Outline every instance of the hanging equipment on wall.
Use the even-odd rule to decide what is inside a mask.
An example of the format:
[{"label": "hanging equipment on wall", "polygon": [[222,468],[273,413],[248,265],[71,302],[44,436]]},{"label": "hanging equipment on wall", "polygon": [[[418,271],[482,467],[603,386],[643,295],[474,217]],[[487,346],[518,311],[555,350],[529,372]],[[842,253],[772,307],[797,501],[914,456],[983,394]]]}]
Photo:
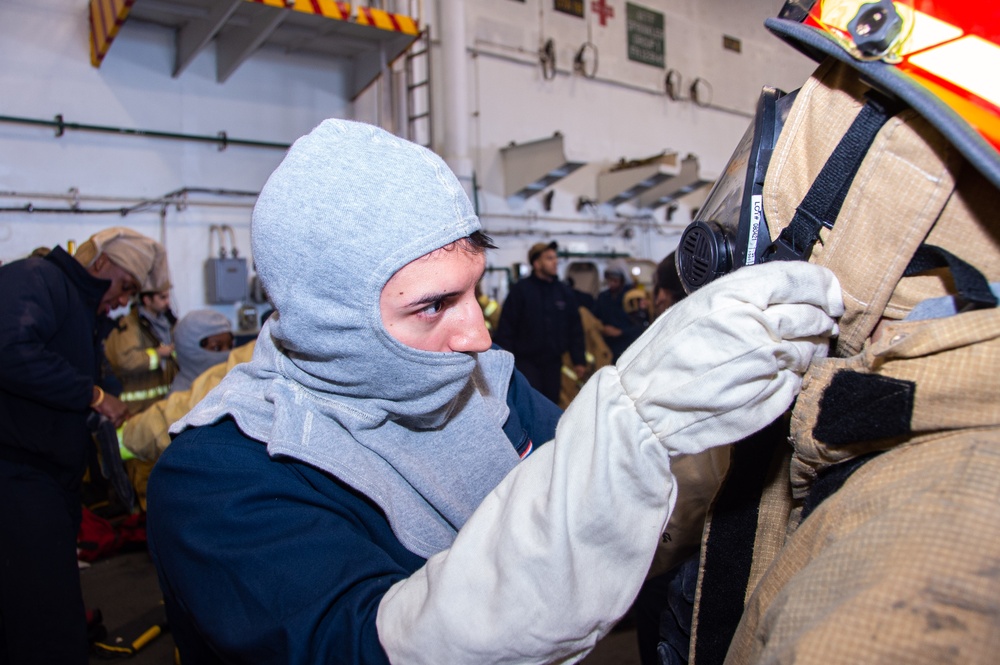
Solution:
[{"label": "hanging equipment on wall", "polygon": [[[574,71],[581,74],[586,78],[592,79],[596,77],[598,66],[598,53],[597,48],[591,41],[586,41],[577,52],[574,58]],[[588,67],[588,60],[591,62]]]},{"label": "hanging equipment on wall", "polygon": [[543,79],[550,80],[556,76],[556,58],[554,40],[550,38],[546,40],[539,52],[539,59],[542,69]]},{"label": "hanging equipment on wall", "polygon": [[538,16],[539,26],[539,38],[540,46],[538,52],[539,62],[541,66],[543,79],[550,80],[556,76],[556,55],[554,41],[552,38],[545,39],[544,18],[544,3],[540,3]]},{"label": "hanging equipment on wall", "polygon": [[705,79],[698,77],[695,78],[690,87],[690,97],[695,104],[702,107],[706,107],[711,106],[713,97],[713,89],[710,83]]},{"label": "hanging equipment on wall", "polygon": [[682,82],[682,75],[675,69],[669,69],[666,73],[664,82],[665,86],[665,91],[668,97],[674,101],[681,101],[680,93]]},{"label": "hanging equipment on wall", "polygon": [[[589,16],[587,22],[587,41],[583,43],[577,52],[574,58],[574,71],[590,79],[595,78],[598,68],[598,51],[596,46],[592,40],[592,26]],[[588,67],[588,58],[591,64]]]}]

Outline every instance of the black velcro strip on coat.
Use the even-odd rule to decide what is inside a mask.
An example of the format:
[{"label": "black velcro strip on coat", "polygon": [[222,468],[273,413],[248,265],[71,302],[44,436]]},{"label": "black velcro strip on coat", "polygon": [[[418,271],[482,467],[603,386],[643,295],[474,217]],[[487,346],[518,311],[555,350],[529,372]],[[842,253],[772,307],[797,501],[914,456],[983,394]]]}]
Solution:
[{"label": "black velcro strip on coat", "polygon": [[844,370],[835,375],[820,400],[819,412],[813,434],[818,441],[830,446],[837,446],[903,436],[910,434],[916,383],[887,377]]}]

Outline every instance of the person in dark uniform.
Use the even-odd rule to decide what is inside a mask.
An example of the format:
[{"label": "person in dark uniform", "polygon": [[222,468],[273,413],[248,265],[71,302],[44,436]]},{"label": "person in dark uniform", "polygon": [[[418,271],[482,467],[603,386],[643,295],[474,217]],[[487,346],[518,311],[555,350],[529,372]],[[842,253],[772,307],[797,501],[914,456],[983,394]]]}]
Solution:
[{"label": "person in dark uniform", "polygon": [[631,289],[632,283],[629,277],[629,269],[623,261],[612,261],[605,270],[604,274],[607,288],[598,294],[594,312],[604,325],[604,338],[614,356],[613,361],[616,362],[623,352],[637,339],[644,329],[631,320],[625,309],[624,296]]},{"label": "person in dark uniform", "polygon": [[81,524],[81,486],[91,441],[87,417],[95,412],[119,426],[127,416],[127,406],[99,385],[103,339],[112,328],[106,315],[165,274],[167,260],[161,244],[127,228],[115,227],[95,234],[72,256],[58,246],[44,257],[16,261],[0,268],[0,395],[0,533],[4,534],[0,563],[0,663],[52,663],[84,665],[89,661],[86,625],[75,541]]},{"label": "person in dark uniform", "polygon": [[[710,285],[649,331],[622,367],[603,367],[586,382],[565,415],[527,383],[508,352],[494,348],[474,293],[492,246],[462,185],[438,155],[371,125],[330,118],[295,143],[262,189],[251,217],[251,242],[258,272],[276,310],[257,338],[251,361],[238,364],[170,430],[176,435],[156,463],[149,481],[148,545],[159,578],[172,635],[184,664],[308,665],[326,663],[483,665],[580,661],[625,613],[647,572],[677,497],[672,461],[746,436],[786,409],[799,385],[797,369],[828,348],[841,293],[827,270],[801,262],[746,268],[742,277]],[[711,332],[723,326],[740,332],[714,353]],[[787,303],[791,285],[808,300]],[[777,330],[765,315],[779,303]],[[379,193],[357,204],[360,188]]]},{"label": "person in dark uniform", "polygon": [[569,351],[577,376],[583,376],[586,370],[584,337],[576,297],[572,289],[558,279],[557,242],[536,243],[528,251],[528,260],[533,269],[531,275],[515,284],[505,301],[494,341],[500,346],[514,355],[515,365],[525,376],[533,387],[554,402],[558,403],[561,384],[562,354]]}]

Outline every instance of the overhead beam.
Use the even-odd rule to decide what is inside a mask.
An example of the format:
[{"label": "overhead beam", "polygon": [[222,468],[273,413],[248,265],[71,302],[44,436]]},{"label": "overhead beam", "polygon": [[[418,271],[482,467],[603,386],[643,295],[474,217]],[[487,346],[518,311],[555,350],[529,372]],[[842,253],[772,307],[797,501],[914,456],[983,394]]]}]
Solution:
[{"label": "overhead beam", "polygon": [[261,46],[288,15],[288,11],[271,11],[266,7],[245,6],[259,11],[253,11],[248,24],[244,27],[229,27],[219,33],[216,42],[217,81],[222,84],[234,73],[237,68]]},{"label": "overhead beam", "polygon": [[699,173],[699,163],[696,155],[689,155],[682,160],[679,173],[675,176],[667,179],[644,192],[639,196],[637,204],[640,209],[657,209],[712,183],[712,181],[703,179]]},{"label": "overhead beam", "polygon": [[513,143],[500,150],[504,165],[505,195],[510,198],[527,199],[581,167],[585,163],[568,161],[564,154],[562,133],[556,132],[553,137],[520,144]]},{"label": "overhead beam", "polygon": [[187,68],[195,58],[212,40],[241,5],[244,0],[218,0],[209,9],[209,14],[204,19],[185,23],[177,32],[175,65],[172,76],[176,78]]}]

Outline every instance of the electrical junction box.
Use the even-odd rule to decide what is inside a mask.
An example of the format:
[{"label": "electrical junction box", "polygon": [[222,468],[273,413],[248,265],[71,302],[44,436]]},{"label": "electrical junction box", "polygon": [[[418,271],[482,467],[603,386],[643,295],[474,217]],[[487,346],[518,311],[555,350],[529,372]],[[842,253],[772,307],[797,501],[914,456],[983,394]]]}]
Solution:
[{"label": "electrical junction box", "polygon": [[248,271],[246,258],[211,258],[206,260],[205,267],[205,275],[207,291],[206,299],[209,304],[221,304],[239,302],[246,300],[248,292]]}]

